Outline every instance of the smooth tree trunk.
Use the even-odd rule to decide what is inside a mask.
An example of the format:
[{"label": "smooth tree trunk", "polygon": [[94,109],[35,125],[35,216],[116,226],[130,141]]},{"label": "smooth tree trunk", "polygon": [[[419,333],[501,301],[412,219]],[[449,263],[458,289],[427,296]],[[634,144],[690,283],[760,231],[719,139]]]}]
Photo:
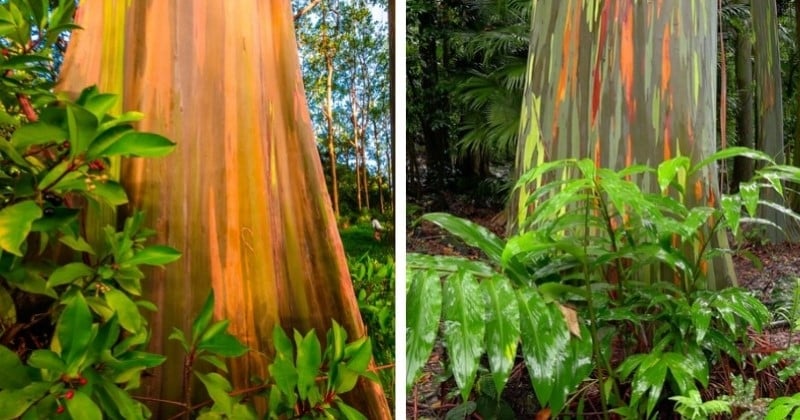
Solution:
[{"label": "smooth tree trunk", "polygon": [[[781,67],[778,39],[777,5],[775,0],[751,0],[751,12],[755,41],[754,65],[755,69],[757,119],[756,148],[771,156],[778,164],[785,163],[784,145]],[[772,222],[783,230],[764,225],[762,234],[766,240],[775,243],[798,239],[800,232],[795,225],[789,225],[785,214],[771,207],[759,206],[759,216]],[[783,204],[784,200],[773,190],[762,193],[762,199]]]},{"label": "smooth tree trunk", "polygon": [[[736,126],[738,145],[751,148],[755,148],[755,115],[753,89],[753,50],[752,33],[748,24],[744,22],[737,30],[735,52],[735,67],[737,94],[739,104],[736,116]],[[733,172],[731,179],[731,189],[738,192],[740,183],[749,181],[754,175],[754,160],[743,157],[736,157],[734,161]]]},{"label": "smooth tree trunk", "polygon": [[[272,328],[278,324],[304,332],[314,328],[323,342],[333,319],[347,328],[351,340],[365,335],[314,139],[301,77],[289,1],[240,0],[236,2],[160,0],[89,0],[81,3],[77,23],[87,29],[76,32],[69,48],[59,89],[74,93],[83,86],[96,84],[103,90],[122,94],[124,110],[138,110],[147,115],[138,128],[162,134],[177,142],[177,151],[165,159],[124,160],[121,177],[129,192],[132,205],[147,212],[147,224],[156,230],[156,241],[177,248],[184,256],[166,270],[149,271],[146,286],[149,297],[161,310],[152,317],[152,350],[166,354],[170,360],[142,383],[149,397],[178,401],[182,383],[182,351],[175,341],[166,340],[173,327],[187,330],[212,286],[216,295],[215,317],[230,319],[230,330],[255,351],[231,363],[231,379],[237,389],[251,385],[250,376],[265,376],[274,351],[271,341]],[[381,386],[364,380],[345,398],[372,420],[391,417]],[[166,406],[154,407],[156,417],[166,418]]]},{"label": "smooth tree trunk", "polygon": [[[336,49],[332,37],[327,33],[323,33],[323,52],[325,57],[326,69],[326,97],[323,109],[323,113],[326,123],[327,130],[326,134],[329,159],[330,158],[331,188],[334,212],[337,218],[340,216],[339,193],[337,173],[335,136],[332,91],[333,93],[334,60],[336,53]],[[322,7],[323,21],[328,31],[329,29],[327,24],[328,8],[327,0],[323,0]],[[336,27],[338,27],[338,18]]]},{"label": "smooth tree trunk", "polygon": [[[664,160],[684,154],[696,163],[716,150],[715,95],[707,93],[716,91],[717,6],[715,1],[664,0],[660,1],[619,0],[611,1],[581,0],[542,0],[534,3],[527,79],[522,110],[520,139],[517,154],[517,172],[522,173],[543,162],[567,158],[592,158],[597,165],[618,170],[634,164],[646,164],[654,167]],[[713,205],[720,200],[716,169],[708,166],[701,175],[687,181],[689,194],[685,194],[686,206]],[[736,283],[730,256],[720,256],[707,269],[709,288],[719,288]],[[512,230],[531,210],[524,204],[531,190],[521,190],[513,205],[510,219]],[[656,179],[644,180],[641,186],[646,191],[658,191]],[[727,248],[727,237],[722,231],[711,240],[717,245]]]}]

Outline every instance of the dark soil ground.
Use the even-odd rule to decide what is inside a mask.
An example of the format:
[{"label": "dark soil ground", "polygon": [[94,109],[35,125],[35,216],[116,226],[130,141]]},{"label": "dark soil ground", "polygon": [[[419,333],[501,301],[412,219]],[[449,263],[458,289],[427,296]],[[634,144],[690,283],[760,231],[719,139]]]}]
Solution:
[{"label": "dark soil ground", "polygon": [[[800,244],[764,244],[751,242],[740,245],[741,255],[734,256],[734,264],[740,286],[749,289],[770,308],[780,307],[782,303],[791,301],[796,279],[800,279]],[[407,419],[464,418],[447,413],[462,404],[454,383],[443,370],[441,361],[448,356],[441,345],[437,345],[418,382],[407,396]],[[465,245],[429,222],[414,226],[409,222],[410,229],[407,235],[407,251],[437,255],[459,255],[474,258],[480,258],[480,251]],[[548,419],[539,410],[525,366],[519,363],[512,372],[501,397],[507,411],[496,418]],[[482,207],[466,196],[452,195],[446,201],[445,208],[430,209],[423,205],[413,207],[427,211],[445,211],[471,220],[488,228],[500,236],[504,233],[505,220],[500,209]],[[778,321],[761,334],[753,333],[752,337],[755,344],[754,352],[768,354],[787,347],[790,341],[799,343],[800,339],[790,334],[788,323]],[[791,395],[800,391],[800,380],[791,380],[786,383],[780,382],[774,371],[763,371],[756,373],[753,368],[750,377],[757,377],[760,381],[754,397],[766,396]],[[711,375],[711,382],[705,397],[730,393],[729,382],[724,379],[729,376],[729,366],[716,366]],[[600,418],[600,407],[591,407],[592,394],[600,395],[597,389],[588,387],[587,405],[583,408],[587,418]],[[766,403],[749,408],[754,411],[762,411]],[[476,414],[466,418],[481,419]]]}]

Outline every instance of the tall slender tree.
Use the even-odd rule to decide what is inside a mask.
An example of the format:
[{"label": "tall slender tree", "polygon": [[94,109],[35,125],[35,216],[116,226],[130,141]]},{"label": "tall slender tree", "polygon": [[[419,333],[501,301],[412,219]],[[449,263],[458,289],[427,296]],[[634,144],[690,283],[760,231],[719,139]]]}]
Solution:
[{"label": "tall slender tree", "polygon": [[[755,68],[757,124],[756,147],[769,155],[778,163],[785,163],[784,146],[782,78],[778,39],[778,21],[776,0],[751,0],[751,11],[753,28],[755,35]],[[794,226],[787,223],[789,219],[781,212],[771,207],[761,206],[758,211],[760,216],[783,228],[783,231],[770,226],[765,226],[765,238],[772,242],[782,242],[788,239],[795,240],[800,238],[800,231]],[[770,190],[764,193],[763,198],[770,201],[783,201],[775,192]]]},{"label": "tall slender tree", "polygon": [[[236,2],[164,0],[160,1],[98,0],[82,2],[77,22],[88,29],[75,35],[68,52],[60,88],[68,92],[91,83],[123,95],[123,108],[140,110],[148,116],[140,128],[168,136],[178,143],[177,151],[168,159],[149,162],[131,159],[122,163],[122,181],[127,185],[133,205],[146,211],[151,225],[156,227],[158,240],[181,250],[184,258],[168,270],[150,272],[149,295],[162,309],[153,319],[153,348],[174,360],[182,360],[178,345],[165,339],[173,327],[187,329],[211,286],[217,294],[216,316],[230,319],[230,330],[255,350],[252,356],[232,363],[232,380],[238,387],[247,385],[252,374],[264,376],[273,353],[270,337],[276,323],[303,331],[314,328],[322,337],[335,319],[355,338],[366,334],[358,310],[315,143],[299,69],[291,9],[288,1],[241,0]],[[351,400],[369,419],[391,417],[380,385],[362,381]],[[176,400],[181,387],[181,365],[167,365],[145,384],[148,395]]]},{"label": "tall slender tree", "polygon": [[[517,158],[517,170],[524,171],[545,161],[567,158],[593,158],[597,165],[618,169],[637,163],[656,165],[666,159],[681,155],[698,162],[716,150],[714,96],[702,92],[714,92],[716,87],[717,5],[712,1],[663,0],[658,2],[574,0],[544,0],[534,4],[526,85]],[[707,167],[701,175],[687,181],[686,205],[715,205],[719,197],[716,168]],[[710,287],[722,287],[733,283],[735,278],[730,257],[723,256],[714,260],[707,273]],[[530,190],[522,190],[517,198],[512,222],[521,221],[530,210],[524,205]],[[641,186],[646,190],[657,191],[656,181],[650,178]],[[722,232],[712,240],[719,245],[726,246],[727,239]]]}]

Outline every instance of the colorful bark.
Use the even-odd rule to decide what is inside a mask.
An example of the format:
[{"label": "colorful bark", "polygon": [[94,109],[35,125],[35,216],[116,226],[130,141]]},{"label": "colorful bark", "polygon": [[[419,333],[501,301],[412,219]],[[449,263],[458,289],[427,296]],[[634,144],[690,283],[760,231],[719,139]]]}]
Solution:
[{"label": "colorful bark", "polygon": [[[148,273],[149,296],[162,310],[153,319],[153,350],[166,353],[173,361],[144,382],[147,394],[177,401],[181,386],[181,353],[175,342],[166,341],[172,327],[187,328],[212,286],[217,296],[216,316],[231,319],[231,331],[255,350],[250,357],[233,362],[232,373],[236,387],[246,387],[251,375],[266,376],[272,352],[271,333],[276,322],[304,332],[314,327],[322,338],[334,319],[343,324],[353,339],[365,335],[316,148],[302,84],[289,2],[246,0],[235,2],[214,2],[94,0],[81,3],[79,23],[87,29],[71,42],[60,88],[69,92],[90,84],[122,94],[124,110],[140,110],[147,115],[139,128],[165,135],[178,143],[176,152],[166,159],[128,160],[122,164],[122,179],[129,191],[132,205],[147,212],[149,225],[157,230],[157,240],[179,249],[184,257],[168,269]],[[353,392],[355,405],[369,418],[389,418],[390,414],[380,385],[364,382]]]},{"label": "colorful bark", "polygon": [[[715,115],[717,21],[716,2],[672,0],[646,1],[627,0],[607,1],[584,0],[534,1],[527,83],[522,111],[521,133],[517,156],[517,170],[521,173],[546,161],[568,158],[593,158],[597,165],[618,169],[635,164],[657,165],[665,159],[683,155],[698,163],[716,150]],[[694,179],[686,180],[688,194],[684,198],[689,206],[717,202],[719,194],[716,169],[710,166]],[[720,257],[709,272],[709,283],[713,288],[735,282],[730,257]],[[521,191],[516,201],[516,224],[524,219],[529,209],[524,205],[530,191]],[[641,186],[646,190],[657,191],[656,179],[649,178]],[[728,240],[720,234],[715,241],[724,246]]]}]

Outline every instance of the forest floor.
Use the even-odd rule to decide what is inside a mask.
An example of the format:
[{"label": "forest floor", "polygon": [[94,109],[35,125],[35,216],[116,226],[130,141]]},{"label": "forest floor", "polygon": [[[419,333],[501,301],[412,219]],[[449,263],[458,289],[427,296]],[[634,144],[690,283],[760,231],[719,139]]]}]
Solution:
[{"label": "forest floor", "polygon": [[[733,259],[739,285],[751,291],[770,308],[785,306],[792,299],[796,279],[800,280],[800,244],[768,244],[749,242],[740,246],[741,253],[749,256],[736,255]],[[465,418],[464,416],[448,417],[447,413],[462,404],[453,379],[443,370],[442,361],[448,357],[442,343],[437,343],[433,353],[407,399],[407,419]],[[480,251],[466,245],[455,237],[427,222],[414,226],[409,219],[407,237],[407,251],[435,255],[458,255],[474,259],[482,257]],[[504,410],[511,410],[514,418],[548,418],[537,416],[538,407],[527,372],[522,364],[518,364],[512,372],[501,399]],[[499,208],[486,208],[476,204],[474,199],[464,196],[453,195],[447,198],[445,209],[438,209],[475,222],[502,236],[505,228],[505,220]],[[790,333],[788,323],[777,322],[760,334],[753,332],[751,336],[755,344],[754,352],[765,354],[787,347],[790,340],[794,343],[800,343],[800,339]],[[800,381],[792,380],[787,383],[781,383],[773,371],[752,374],[759,379],[759,387],[753,400],[760,396],[790,395],[800,391]],[[707,392],[717,396],[724,393],[726,373],[719,369],[711,374],[711,383]],[[476,414],[468,418],[481,419]],[[422,206],[415,206],[409,207],[422,210]],[[756,404],[755,409],[764,409]],[[497,418],[508,418],[501,415]]]}]

